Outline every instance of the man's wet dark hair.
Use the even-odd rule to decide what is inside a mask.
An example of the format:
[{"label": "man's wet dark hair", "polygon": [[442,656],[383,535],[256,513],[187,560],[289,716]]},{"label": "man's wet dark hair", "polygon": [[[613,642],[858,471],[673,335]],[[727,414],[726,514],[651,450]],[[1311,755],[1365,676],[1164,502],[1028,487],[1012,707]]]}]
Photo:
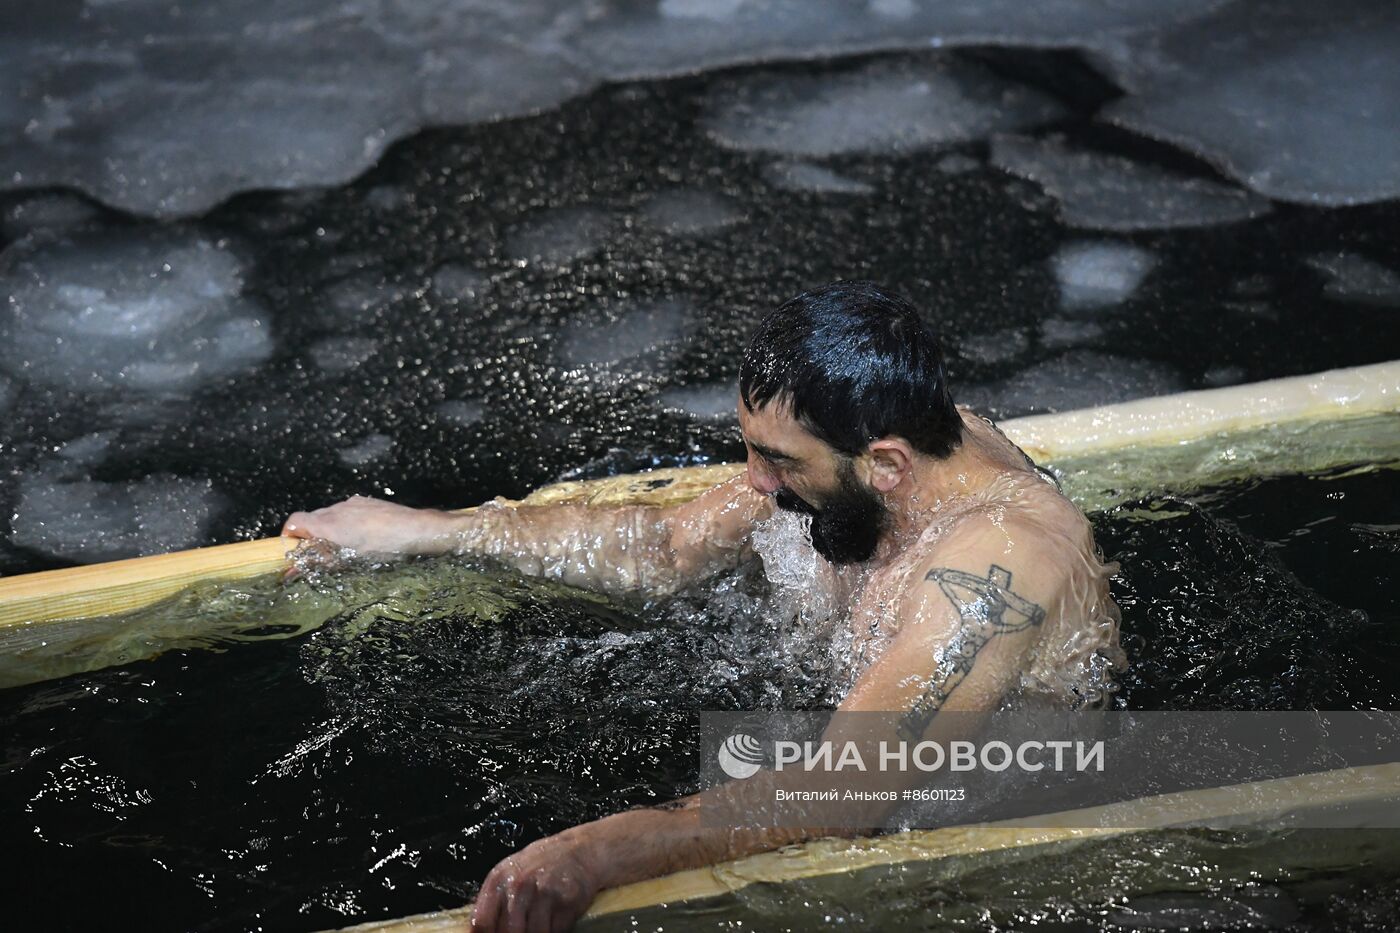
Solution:
[{"label": "man's wet dark hair", "polygon": [[891,434],[903,437],[921,452],[941,459],[950,455],[961,443],[962,422],[949,391],[941,344],[907,301],[867,281],[842,281],[798,295],[764,317],[745,351],[740,370],[740,395],[750,412],[771,402],[790,404],[794,417],[814,435],[849,457],[859,455],[871,441]]}]

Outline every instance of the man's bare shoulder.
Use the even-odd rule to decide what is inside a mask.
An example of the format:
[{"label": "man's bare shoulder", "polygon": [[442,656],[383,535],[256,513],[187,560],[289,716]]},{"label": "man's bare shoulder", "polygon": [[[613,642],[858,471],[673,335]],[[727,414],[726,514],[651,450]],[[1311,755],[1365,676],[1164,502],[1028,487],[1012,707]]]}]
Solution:
[{"label": "man's bare shoulder", "polygon": [[1066,545],[1058,526],[1073,524],[1073,515],[1057,516],[1048,524],[1044,516],[1021,508],[985,506],[970,510],[939,535],[918,541],[908,563],[911,569],[905,578],[901,602],[905,618],[920,619],[947,617],[950,609],[961,612],[976,605],[977,611],[1011,609],[1026,617],[1050,603],[1064,582],[1055,554]]}]

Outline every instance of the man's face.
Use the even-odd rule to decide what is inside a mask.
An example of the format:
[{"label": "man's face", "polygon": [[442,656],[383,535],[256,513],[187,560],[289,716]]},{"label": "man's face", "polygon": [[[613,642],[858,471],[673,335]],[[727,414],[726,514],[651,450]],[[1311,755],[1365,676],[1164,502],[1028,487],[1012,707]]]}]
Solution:
[{"label": "man's face", "polygon": [[888,520],[887,508],[878,496],[856,476],[853,463],[802,427],[784,405],[766,405],[750,413],[740,399],[737,411],[748,454],[748,478],[753,489],[774,496],[778,508],[810,515],[813,547],[830,563],[841,564],[862,562],[871,559]]}]

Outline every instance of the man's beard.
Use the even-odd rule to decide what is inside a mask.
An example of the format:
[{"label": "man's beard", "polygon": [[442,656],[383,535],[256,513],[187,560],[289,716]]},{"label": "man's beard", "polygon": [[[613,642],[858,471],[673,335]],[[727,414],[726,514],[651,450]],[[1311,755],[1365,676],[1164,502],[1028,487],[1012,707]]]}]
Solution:
[{"label": "man's beard", "polygon": [[826,499],[825,504],[819,509],[785,488],[776,492],[775,501],[778,508],[812,516],[810,532],[814,549],[831,564],[850,564],[871,560],[888,521],[888,510],[876,494],[858,481],[850,461],[844,459],[838,468],[838,486]]}]

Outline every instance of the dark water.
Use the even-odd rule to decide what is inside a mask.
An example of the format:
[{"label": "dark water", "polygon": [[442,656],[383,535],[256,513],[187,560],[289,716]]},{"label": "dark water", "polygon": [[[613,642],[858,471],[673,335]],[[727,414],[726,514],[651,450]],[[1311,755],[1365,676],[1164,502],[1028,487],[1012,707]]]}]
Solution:
[{"label": "dark water", "polygon": [[[3,875],[11,916],[22,928],[43,922],[65,928],[107,924],[117,903],[149,930],[308,930],[460,904],[497,859],[534,838],[606,813],[686,792],[695,778],[693,711],[805,704],[820,707],[833,701],[794,659],[764,654],[777,635],[734,581],[671,603],[618,613],[587,599],[527,599],[496,626],[445,618],[424,622],[346,617],[303,639],[243,644],[226,651],[174,652],[149,662],[0,693],[7,766],[0,781],[6,857],[24,873]],[[1400,544],[1400,507],[1392,470],[1329,478],[1286,478],[1220,489],[1184,500],[1132,504],[1095,521],[1104,548],[1124,564],[1117,586],[1133,668],[1122,682],[1118,704],[1137,709],[1397,708],[1400,624],[1389,572]],[[1293,878],[1285,912],[1263,910],[1261,924],[1226,923],[1224,928],[1371,929],[1395,904],[1400,864],[1362,864]],[[1198,866],[1186,893],[1144,895],[1145,928],[1219,929],[1243,900],[1278,897],[1240,889],[1221,853],[1209,847],[1182,859]],[[1123,916],[1123,891],[1086,884],[1051,904],[1071,930]],[[912,918],[956,892],[914,897]],[[1002,906],[1024,920],[1032,905],[1015,897]],[[1044,874],[1030,865],[1027,885]]]},{"label": "dark water", "polygon": [[[722,149],[699,125],[709,89],[734,76],[718,75],[603,89],[539,117],[422,134],[396,146],[362,179],[338,189],[242,196],[169,234],[220,237],[244,265],[245,294],[265,308],[275,348],[267,362],[188,392],[96,391],[17,379],[0,433],[0,513],[68,529],[0,544],[0,573],[37,570],[105,552],[80,531],[103,520],[111,489],[159,474],[212,484],[210,515],[191,529],[175,504],[158,501],[134,523],[129,551],[167,549],[177,528],[185,545],[271,535],[289,512],[360,492],[414,504],[469,505],[497,495],[513,496],[557,477],[737,457],[740,451],[731,425],[667,409],[667,389],[722,386],[734,379],[744,338],[760,314],[801,289],[842,277],[873,277],[913,298],[948,343],[956,396],[998,415],[1083,406],[1136,396],[1394,359],[1400,352],[1393,308],[1337,300],[1309,256],[1352,249],[1391,269],[1400,267],[1396,204],[1327,210],[1281,205],[1255,220],[1218,227],[1123,234],[1068,230],[1039,189],[985,164],[986,141],[949,147],[945,158],[923,151],[836,156],[823,164],[872,188],[868,196],[785,191],[766,180],[773,157]],[[1039,131],[1209,178],[1209,167],[1087,118],[1115,89],[1068,54],[986,50],[962,56],[1059,97],[1068,115]],[[1138,247],[1156,264],[1124,303],[1086,312],[1061,309],[1051,259],[1063,245],[1080,241]],[[733,220],[696,234],[668,231],[644,220],[649,196],[679,190],[719,198]],[[597,248],[568,260],[521,259],[542,241],[532,227],[568,209],[565,237],[588,232]],[[319,366],[312,348],[326,339],[367,341],[363,363],[336,372]],[[84,237],[149,237],[157,226],[104,211]],[[106,454],[90,464],[54,455],[56,447],[105,431]],[[393,441],[389,453],[349,464],[341,452],[378,435]],[[73,481],[107,484],[87,511],[67,503]],[[839,72],[857,61],[778,68],[788,74]],[[670,302],[653,318],[628,318],[635,305]],[[454,420],[437,409],[445,399],[475,406]],[[619,320],[633,347],[608,347],[619,333],[597,329]]]}]

